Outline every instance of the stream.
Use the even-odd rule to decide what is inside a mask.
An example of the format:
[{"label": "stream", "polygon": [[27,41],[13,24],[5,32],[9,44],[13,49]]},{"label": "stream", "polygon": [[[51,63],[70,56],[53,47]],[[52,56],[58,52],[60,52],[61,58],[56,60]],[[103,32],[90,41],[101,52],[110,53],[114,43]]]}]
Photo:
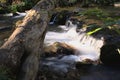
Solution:
[{"label": "stream", "polygon": [[[119,67],[112,67],[106,66],[99,64],[100,65],[95,64],[89,65],[90,64],[84,65],[79,66],[81,67],[76,68],[76,64],[77,62],[81,62],[87,59],[89,59],[92,61],[97,61],[99,58],[100,52],[100,48],[103,46],[104,42],[102,38],[100,39],[96,39],[92,37],[85,34],[83,30],[80,31],[82,32],[76,32],[76,27],[78,26],[70,24],[72,25],[70,27],[65,25],[55,26],[49,26],[48,30],[46,34],[45,41],[44,41],[47,46],[52,44],[55,42],[62,42],[67,44],[75,48],[75,50],[76,50],[74,55],[64,55],[56,57],[52,57],[42,58],[40,64],[41,62],[40,66],[42,66],[41,68],[45,66],[51,71],[59,73],[62,75],[66,75],[69,70],[69,69],[78,70],[80,74],[79,79],[80,80],[120,80],[120,71]],[[13,26],[16,21],[22,19],[25,15],[25,13],[22,13],[16,16],[11,15],[11,14],[3,16],[0,16],[0,42],[7,38],[11,33],[5,34],[10,31],[11,31],[14,26]],[[3,38],[3,35],[7,36]]]},{"label": "stream", "polygon": [[[117,67],[110,67],[99,64],[98,65],[96,64],[88,65],[90,64],[77,65],[80,67],[76,67],[76,63],[82,62],[88,59],[94,62],[98,60],[100,55],[100,48],[103,46],[104,42],[102,38],[100,39],[96,39],[92,37],[85,34],[84,31],[81,30],[81,32],[76,32],[76,26],[74,25],[70,26],[70,27],[63,25],[62,26],[54,27],[54,30],[52,31],[48,31],[45,38],[45,43],[48,45],[50,45],[54,43],[55,42],[60,42],[65,43],[75,48],[76,51],[75,51],[74,55],[66,55],[61,57],[61,55],[57,57],[50,57],[42,60],[44,61],[40,62],[45,66],[49,66],[47,67],[51,72],[51,68],[53,72],[61,73],[59,74],[64,75],[68,72],[69,72],[69,69],[73,69],[75,70],[77,69],[81,75],[79,76],[79,80],[120,80],[120,69]],[[56,28],[56,32],[55,30]],[[59,28],[59,32],[58,30]]]},{"label": "stream", "polygon": [[6,39],[10,36],[12,32],[15,27],[15,22],[22,19],[25,15],[27,13],[18,13],[15,15],[14,15],[11,13],[7,14],[0,14],[0,45],[1,47],[2,43],[4,43]]}]

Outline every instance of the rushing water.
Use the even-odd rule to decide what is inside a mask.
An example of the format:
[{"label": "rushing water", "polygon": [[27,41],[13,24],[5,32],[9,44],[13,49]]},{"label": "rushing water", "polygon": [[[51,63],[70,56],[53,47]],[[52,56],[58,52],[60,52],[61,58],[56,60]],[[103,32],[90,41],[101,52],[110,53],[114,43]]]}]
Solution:
[{"label": "rushing water", "polygon": [[[39,65],[47,66],[51,71],[55,71],[59,73],[67,73],[68,71],[68,69],[76,69],[75,64],[75,62],[80,62],[86,59],[89,59],[95,61],[99,59],[100,51],[101,46],[103,45],[103,41],[101,37],[101,39],[96,39],[92,37],[85,34],[83,29],[81,32],[76,32],[76,27],[75,25],[69,26],[70,27],[64,25],[64,26],[55,27],[51,26],[46,35],[45,40],[45,44],[50,45],[54,43],[55,42],[63,42],[75,48],[76,49],[75,54],[76,55],[71,55],[59,57],[52,57],[46,58],[41,60],[41,64]],[[107,67],[102,65],[95,65],[89,66],[85,65],[87,66],[82,67],[80,71],[80,80],[120,80],[120,69],[118,68]],[[24,16],[24,12],[22,15],[18,16],[9,15],[7,16],[0,16],[0,27],[14,26],[13,25],[16,20],[22,19],[20,18]],[[4,34],[0,32],[0,38],[1,36],[2,35],[4,35]]]},{"label": "rushing water", "polygon": [[[45,44],[50,45],[56,42],[66,43],[66,44],[71,46],[75,48],[76,50],[75,55],[69,55],[63,56],[59,58],[60,57],[50,57],[42,60],[41,63],[41,64],[49,67],[47,68],[53,71],[57,72],[61,74],[63,73],[63,74],[67,73],[69,69],[76,69],[76,62],[81,62],[85,60],[85,59],[89,59],[93,61],[95,61],[99,59],[100,53],[100,48],[103,46],[104,42],[102,36],[101,39],[97,39],[88,35],[83,31],[85,30],[79,30],[82,32],[77,32],[76,29],[77,26],[74,25],[70,26],[69,27],[64,25],[65,26],[60,26],[53,29],[57,29],[58,30],[56,31],[48,31],[45,38]],[[83,67],[80,67],[80,74],[82,74],[79,79],[82,80],[120,80],[120,69],[118,68],[108,67],[101,65],[93,65],[91,66],[87,65]],[[59,28],[60,31],[58,31]],[[62,27],[62,32],[61,30]]]},{"label": "rushing water", "polygon": [[[73,47],[75,48],[73,49],[76,49],[75,55],[76,53],[78,58],[75,60],[79,60],[81,61],[87,58],[88,59],[90,59],[94,61],[94,60],[98,60],[99,58],[100,53],[100,49],[103,44],[103,40],[102,39],[100,40],[99,38],[99,40],[89,36],[84,33],[77,33],[76,30],[76,26],[72,26],[72,27],[67,30],[68,31],[63,30],[62,32],[56,32],[48,31],[45,38],[45,43],[51,45],[49,44],[53,44],[55,42],[60,42],[65,43]],[[66,59],[68,59],[67,57]]]},{"label": "rushing water", "polygon": [[57,30],[57,32],[53,31],[48,31],[45,38],[45,44],[50,45],[51,45],[55,42],[67,43],[66,44],[73,47],[76,51],[75,50],[75,55],[70,55],[62,56],[61,58],[55,57],[50,57],[45,59],[45,61],[43,61],[43,64],[51,67],[55,67],[52,69],[59,70],[65,72],[69,71],[68,70],[68,68],[70,68],[74,69],[75,67],[75,63],[77,62],[81,62],[87,59],[91,60],[92,61],[97,61],[99,58],[100,52],[100,48],[101,48],[103,44],[103,40],[101,39],[96,39],[90,36],[86,35],[86,33],[76,32],[77,26],[73,25],[71,27],[65,26],[60,26],[56,29],[58,29],[62,28],[62,31],[58,32]]}]

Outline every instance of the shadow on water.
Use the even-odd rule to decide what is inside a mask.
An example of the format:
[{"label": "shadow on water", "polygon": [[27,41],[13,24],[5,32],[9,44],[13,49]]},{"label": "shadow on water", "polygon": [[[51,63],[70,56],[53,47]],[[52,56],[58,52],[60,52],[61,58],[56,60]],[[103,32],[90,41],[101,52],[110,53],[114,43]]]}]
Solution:
[{"label": "shadow on water", "polygon": [[83,66],[79,67],[78,71],[80,75],[80,80],[120,80],[120,71],[119,67],[110,67],[102,65],[92,65],[90,66]]}]

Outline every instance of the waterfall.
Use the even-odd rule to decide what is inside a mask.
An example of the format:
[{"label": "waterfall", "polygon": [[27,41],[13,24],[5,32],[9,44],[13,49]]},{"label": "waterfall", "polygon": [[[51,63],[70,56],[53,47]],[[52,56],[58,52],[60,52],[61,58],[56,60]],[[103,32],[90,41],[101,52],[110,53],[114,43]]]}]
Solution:
[{"label": "waterfall", "polygon": [[59,14],[56,14],[52,15],[52,17],[49,23],[50,25],[54,24],[58,15]]},{"label": "waterfall", "polygon": [[[76,49],[76,53],[75,54],[79,55],[79,57],[83,56],[89,59],[89,58],[93,60],[95,60],[99,59],[100,51],[101,46],[102,48],[103,42],[102,37],[101,39],[97,39],[93,37],[88,35],[84,32],[85,33],[77,32],[76,31],[77,26],[75,25],[70,26],[69,24],[69,28],[67,25],[66,28],[68,28],[66,32],[66,29],[61,32],[56,32],[48,31],[45,38],[45,43],[47,43],[49,45],[53,44],[55,42],[62,42],[68,44],[70,46],[74,47]],[[87,56],[88,54],[88,58]],[[92,55],[92,59],[91,57]]]},{"label": "waterfall", "polygon": [[66,69],[67,71],[69,67],[70,68],[74,69],[75,67],[74,63],[75,64],[77,62],[81,62],[85,60],[88,60],[95,61],[99,60],[100,52],[100,48],[102,47],[103,43],[104,42],[102,38],[101,39],[97,39],[93,37],[88,35],[82,30],[79,30],[83,32],[78,32],[76,31],[77,27],[78,26],[71,24],[73,25],[69,24],[69,26],[63,25],[64,26],[60,26],[58,27],[63,29],[63,31],[57,32],[52,31],[48,31],[46,34],[45,41],[44,41],[46,45],[51,45],[55,42],[59,42],[64,43],[72,47],[76,50],[73,55],[65,55],[60,58],[56,57],[51,57],[47,58],[42,61],[42,64],[45,65],[49,66],[50,68],[54,68],[56,70],[66,72]]}]

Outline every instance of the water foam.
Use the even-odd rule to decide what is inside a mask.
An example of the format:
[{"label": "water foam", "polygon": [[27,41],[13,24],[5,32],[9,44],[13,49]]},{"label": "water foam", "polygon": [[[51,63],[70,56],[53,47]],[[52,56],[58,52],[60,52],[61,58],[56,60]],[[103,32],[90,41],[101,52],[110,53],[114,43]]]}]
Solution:
[{"label": "water foam", "polygon": [[[82,61],[84,59],[90,59],[94,61],[95,60],[99,59],[100,51],[100,46],[101,48],[103,44],[103,40],[102,39],[100,40],[99,38],[99,40],[87,35],[84,33],[76,32],[76,28],[78,27],[74,26],[70,27],[64,26],[63,30],[64,28],[65,30],[62,31],[64,32],[52,32],[48,31],[45,38],[45,43],[49,44],[50,45],[54,43],[55,42],[63,42],[75,48],[76,50],[75,55],[73,55],[78,57],[76,58],[82,58],[78,60]],[[68,28],[67,32],[66,30],[66,28]]]},{"label": "water foam", "polygon": [[101,48],[103,44],[103,40],[101,39],[96,39],[90,36],[86,35],[86,33],[80,32],[76,32],[76,28],[78,27],[75,26],[60,26],[58,27],[63,29],[63,31],[62,32],[58,32],[48,31],[45,38],[45,44],[50,45],[51,45],[55,42],[58,42],[65,43],[70,46],[71,46],[76,50],[74,55],[67,55],[60,57],[62,58],[54,57],[50,57],[43,60],[41,64],[46,65],[51,69],[51,68],[56,70],[54,71],[62,71],[63,73],[68,71],[70,68],[75,69],[75,63],[78,62],[82,62],[86,60],[97,61],[99,58],[100,52],[100,48]]}]

